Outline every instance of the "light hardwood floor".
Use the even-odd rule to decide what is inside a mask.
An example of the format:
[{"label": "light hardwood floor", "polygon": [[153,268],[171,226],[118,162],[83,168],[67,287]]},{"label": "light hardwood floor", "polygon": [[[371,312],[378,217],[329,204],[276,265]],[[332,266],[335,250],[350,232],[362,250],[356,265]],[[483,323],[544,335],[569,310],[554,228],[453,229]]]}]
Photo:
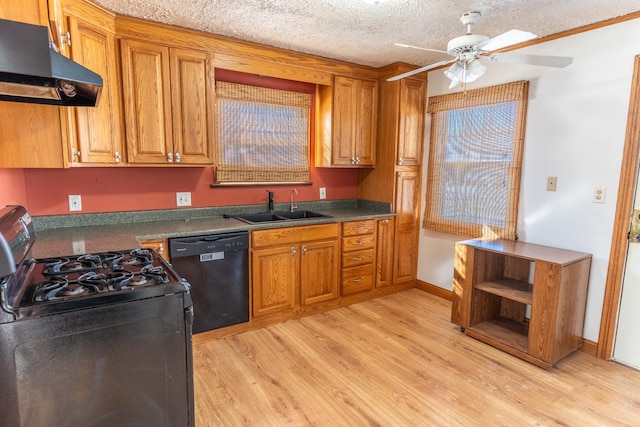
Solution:
[{"label": "light hardwood floor", "polygon": [[640,372],[575,351],[548,372],[464,335],[450,320],[450,302],[415,289],[397,294],[218,340],[195,344],[194,352],[196,419],[198,427],[221,426],[527,426],[535,425],[590,426],[640,425]]}]

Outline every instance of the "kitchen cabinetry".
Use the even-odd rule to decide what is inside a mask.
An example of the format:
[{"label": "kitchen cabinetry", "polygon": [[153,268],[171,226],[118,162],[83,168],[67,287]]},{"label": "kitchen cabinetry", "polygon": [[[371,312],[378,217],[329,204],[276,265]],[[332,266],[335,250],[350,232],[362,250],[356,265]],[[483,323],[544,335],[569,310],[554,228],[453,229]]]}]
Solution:
[{"label": "kitchen cabinetry", "polygon": [[120,164],[124,161],[123,131],[121,105],[121,91],[117,61],[114,14],[87,2],[79,0],[51,0],[52,12],[61,9],[61,17],[57,14],[53,17],[58,19],[56,27],[60,34],[60,49],[61,53],[97,73],[103,78],[104,83],[97,107],[69,107],[63,110],[63,122],[66,122],[70,161],[71,165]]},{"label": "kitchen cabinetry", "polygon": [[[474,239],[456,243],[452,317],[452,322],[462,327],[466,334],[523,359],[547,369],[560,359],[580,347],[583,342],[582,334],[591,258],[589,254],[515,241]],[[530,310],[530,318],[525,317]]]},{"label": "kitchen cabinetry", "polygon": [[295,309],[338,298],[339,262],[338,224],[325,224],[252,231],[251,236],[251,272],[252,294],[252,316],[281,315],[285,317],[293,315]]},{"label": "kitchen cabinetry", "polygon": [[426,79],[416,76],[391,82],[386,81],[387,78],[410,70],[405,66],[393,65],[382,69],[379,85],[379,103],[377,137],[377,156],[376,169],[359,171],[358,197],[362,199],[391,203],[396,216],[393,228],[394,242],[392,272],[392,279],[380,283],[407,286],[416,282],[419,229],[419,207],[421,183],[421,162],[423,150],[426,94]]},{"label": "kitchen cabinetry", "polygon": [[153,249],[165,260],[169,261],[169,254],[167,249],[168,247],[168,243],[167,239],[161,238],[156,239],[146,239],[140,240],[141,245],[145,248]]},{"label": "kitchen cabinetry", "polygon": [[376,243],[376,220],[364,220],[362,221],[354,221],[342,223],[342,250],[341,295],[344,296],[373,289],[375,282],[375,263],[376,259],[375,255]]},{"label": "kitchen cabinetry", "polygon": [[394,248],[393,277],[393,283],[398,285],[416,281],[419,228],[419,199],[420,177],[419,168],[411,168],[405,171],[396,172],[396,199],[395,208],[396,214]]},{"label": "kitchen cabinetry", "polygon": [[121,39],[122,66],[127,146],[128,163],[155,164],[212,164],[214,93],[212,57],[210,53],[192,50],[173,48],[152,42],[129,39]]},{"label": "kitchen cabinetry", "polygon": [[[29,167],[46,168],[53,167],[60,168],[66,166],[67,157],[62,140],[60,113],[59,109],[52,106],[0,101],[0,163],[0,167],[31,168]],[[36,25],[48,25],[47,0],[0,0],[0,18],[24,22]]]},{"label": "kitchen cabinetry", "polygon": [[380,288],[393,285],[393,258],[394,248],[395,222],[394,218],[377,219],[376,259],[376,287]]},{"label": "kitchen cabinetry", "polygon": [[378,85],[376,81],[339,76],[335,76],[333,87],[320,86],[318,90],[319,104],[319,119],[318,136],[316,144],[316,167],[371,167],[375,166],[376,144],[376,130]]}]

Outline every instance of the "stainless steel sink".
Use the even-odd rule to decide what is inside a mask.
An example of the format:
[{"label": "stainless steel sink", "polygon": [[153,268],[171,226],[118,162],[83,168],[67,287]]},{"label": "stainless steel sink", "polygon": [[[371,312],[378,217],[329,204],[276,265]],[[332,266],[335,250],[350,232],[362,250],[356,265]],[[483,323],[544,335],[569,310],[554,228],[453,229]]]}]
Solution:
[{"label": "stainless steel sink", "polygon": [[234,215],[232,217],[251,224],[254,224],[268,222],[272,222],[287,221],[308,219],[323,218],[331,218],[331,216],[306,210],[297,210],[299,211],[289,212],[285,211],[266,213],[246,214]]}]

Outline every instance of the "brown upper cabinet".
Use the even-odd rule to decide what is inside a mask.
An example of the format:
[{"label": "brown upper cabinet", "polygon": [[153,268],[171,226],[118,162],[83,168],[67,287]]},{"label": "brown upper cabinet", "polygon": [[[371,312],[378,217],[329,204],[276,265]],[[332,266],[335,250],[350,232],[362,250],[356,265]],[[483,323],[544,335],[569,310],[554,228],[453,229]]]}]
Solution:
[{"label": "brown upper cabinet", "polygon": [[212,54],[199,51],[174,48],[146,41],[121,39],[123,86],[128,162],[146,164],[211,164],[213,143],[213,114],[215,102]]},{"label": "brown upper cabinet", "polygon": [[335,76],[333,87],[319,86],[318,93],[318,133],[315,162],[317,167],[371,167],[375,166],[376,128],[378,85],[376,81],[337,76]]},{"label": "brown upper cabinet", "polygon": [[[57,12],[53,18],[58,18],[56,28],[59,32],[60,51],[68,57],[100,75],[104,83],[98,104],[94,107],[68,107],[63,110],[63,122],[66,122],[70,165],[91,164],[122,164],[124,158],[122,114],[120,96],[121,92],[118,74],[114,15],[106,10],[84,2],[74,1],[60,1],[51,0],[53,4],[60,5],[62,9],[61,14]],[[60,12],[59,7],[49,10]]]},{"label": "brown upper cabinet", "polygon": [[396,159],[398,166],[415,166],[420,165],[421,161],[424,136],[424,129],[426,97],[426,80],[401,79],[400,84],[399,109],[403,110],[399,117],[398,150]]}]

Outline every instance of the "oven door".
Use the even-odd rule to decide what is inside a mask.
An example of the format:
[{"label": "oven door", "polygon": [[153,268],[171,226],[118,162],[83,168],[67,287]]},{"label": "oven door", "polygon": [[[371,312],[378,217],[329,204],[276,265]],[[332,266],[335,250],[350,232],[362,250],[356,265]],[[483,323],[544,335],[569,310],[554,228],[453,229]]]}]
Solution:
[{"label": "oven door", "polygon": [[190,426],[194,425],[191,349],[191,311],[189,294],[182,293],[153,298],[103,306],[0,324],[0,383],[3,389],[0,410],[3,425],[15,426]]}]

